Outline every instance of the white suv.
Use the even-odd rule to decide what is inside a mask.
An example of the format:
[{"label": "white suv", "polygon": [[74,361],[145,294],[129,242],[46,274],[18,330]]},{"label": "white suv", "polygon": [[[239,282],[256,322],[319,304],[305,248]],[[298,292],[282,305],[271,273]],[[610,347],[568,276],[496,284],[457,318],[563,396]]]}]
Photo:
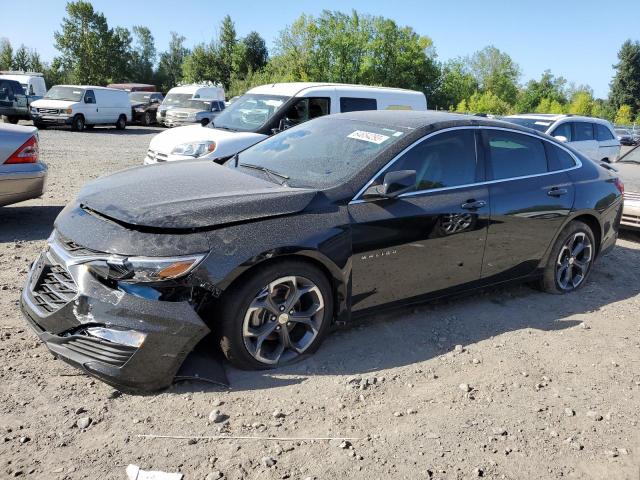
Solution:
[{"label": "white suv", "polygon": [[568,115],[544,114],[522,114],[504,117],[503,120],[536,130],[550,135],[561,141],[565,142],[594,161],[612,163],[618,161],[620,154],[620,142],[610,122],[597,118]]}]

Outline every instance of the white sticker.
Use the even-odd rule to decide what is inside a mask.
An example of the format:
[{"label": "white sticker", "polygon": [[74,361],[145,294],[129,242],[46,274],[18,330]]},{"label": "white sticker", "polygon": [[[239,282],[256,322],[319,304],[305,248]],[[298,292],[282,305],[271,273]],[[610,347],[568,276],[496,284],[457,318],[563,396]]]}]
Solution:
[{"label": "white sticker", "polygon": [[357,130],[352,133],[348,135],[348,138],[356,139],[366,141],[372,143],[381,144],[390,138],[388,136],[371,132]]},{"label": "white sticker", "polygon": [[533,122],[537,125],[545,126],[549,126],[552,124],[549,122],[539,121],[535,121],[537,122]]}]

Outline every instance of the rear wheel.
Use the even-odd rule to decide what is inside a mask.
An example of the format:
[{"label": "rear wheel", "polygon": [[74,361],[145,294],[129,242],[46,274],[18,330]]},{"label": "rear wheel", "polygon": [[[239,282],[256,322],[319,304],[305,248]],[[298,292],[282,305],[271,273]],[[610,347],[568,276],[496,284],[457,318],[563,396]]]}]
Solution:
[{"label": "rear wheel", "polygon": [[555,243],[547,263],[541,283],[541,288],[548,293],[563,294],[579,289],[584,285],[591,271],[596,251],[596,245],[593,233],[590,227],[581,221],[573,221],[562,231]]},{"label": "rear wheel", "polygon": [[17,124],[19,120],[20,119],[16,116],[10,116],[6,117],[8,123],[13,124]]},{"label": "rear wheel", "polygon": [[72,130],[76,131],[81,132],[85,129],[85,120],[83,116],[79,114],[78,114],[73,118],[72,125]]},{"label": "rear wheel", "polygon": [[34,126],[40,130],[45,130],[47,127],[47,125],[43,123],[39,122],[34,122]]},{"label": "rear wheel", "polygon": [[124,130],[126,127],[126,117],[125,115],[121,115],[115,125],[116,129],[120,130]]},{"label": "rear wheel", "polygon": [[153,121],[153,117],[151,113],[152,112],[146,111],[143,117],[142,124],[145,126],[150,126]]},{"label": "rear wheel", "polygon": [[315,352],[328,332],[332,318],[333,306],[331,287],[324,273],[314,266],[303,262],[289,260],[272,264],[257,270],[225,295],[221,313],[220,346],[227,359],[236,366],[243,369],[266,369],[290,363],[305,355]]}]

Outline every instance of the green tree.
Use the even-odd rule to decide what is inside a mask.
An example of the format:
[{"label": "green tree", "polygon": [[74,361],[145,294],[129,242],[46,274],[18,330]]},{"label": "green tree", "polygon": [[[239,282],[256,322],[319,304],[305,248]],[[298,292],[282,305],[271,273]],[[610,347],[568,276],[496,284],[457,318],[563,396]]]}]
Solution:
[{"label": "green tree", "polygon": [[474,53],[468,60],[470,69],[474,74],[481,90],[491,92],[504,101],[511,105],[515,104],[518,92],[518,82],[520,75],[520,68],[512,59],[509,55],[492,46],[488,46],[483,49]]},{"label": "green tree", "polygon": [[0,41],[0,70],[11,70],[13,63],[13,49],[10,41],[3,37]]},{"label": "green tree", "polygon": [[36,50],[30,50],[29,53],[28,58],[29,70],[33,72],[37,72],[42,73],[46,66],[42,63],[41,58],[39,54]]},{"label": "green tree", "polygon": [[629,125],[633,123],[633,116],[631,106],[624,104],[619,107],[619,108],[615,116],[615,123],[619,125]]},{"label": "green tree", "polygon": [[182,65],[182,74],[184,82],[193,83],[199,83],[216,80],[220,74],[220,57],[215,45],[211,44],[210,45],[200,44],[193,48],[189,55],[187,55]]},{"label": "green tree", "polygon": [[[441,108],[453,109],[463,100],[469,98],[479,88],[476,80],[469,70],[467,65],[463,59],[458,58],[449,61],[441,65],[440,83],[435,96],[430,102],[431,106],[438,109]],[[466,101],[464,105],[466,109]]]},{"label": "green tree", "polygon": [[[540,100],[535,109],[534,108],[535,113],[556,114],[560,114],[564,113],[564,105],[556,99],[548,98],[545,97]],[[531,110],[527,109],[526,112],[531,112]]]},{"label": "green tree", "polygon": [[267,64],[269,56],[265,41],[257,32],[253,31],[246,36],[240,42],[244,48],[244,53],[243,58],[246,69],[246,72],[251,71],[255,72],[264,68]]},{"label": "green tree", "polygon": [[16,51],[14,55],[13,60],[11,67],[13,70],[20,71],[28,71],[30,68],[30,55],[29,51],[25,45],[21,45]]},{"label": "green tree", "polygon": [[60,31],[54,32],[55,46],[61,53],[61,63],[64,69],[68,71],[72,80],[77,83],[96,84],[104,84],[108,82],[110,75],[110,63],[114,61],[114,54],[112,50],[114,46],[113,31],[109,29],[105,16],[101,13],[95,11],[91,3],[81,0],[67,3],[66,8],[67,15],[63,20]]},{"label": "green tree", "polygon": [[169,49],[161,54],[155,82],[161,89],[165,91],[177,85],[182,80],[182,65],[189,52],[184,45],[185,37],[177,34],[176,32],[171,32],[171,39],[169,43]]},{"label": "green tree", "polygon": [[594,101],[592,94],[590,91],[581,90],[574,93],[568,106],[568,113],[576,115],[590,116],[592,112]]},{"label": "green tree", "polygon": [[623,44],[618,53],[619,62],[614,67],[616,73],[611,84],[610,101],[615,109],[619,109],[623,105],[628,105],[631,109],[633,115],[640,113],[640,42],[636,41],[627,40]]},{"label": "green tree", "polygon": [[467,101],[468,111],[472,113],[489,113],[499,115],[504,115],[509,113],[512,107],[506,102],[500,98],[494,93],[490,91],[486,91],[482,93],[476,91]]},{"label": "green tree", "polygon": [[111,56],[111,61],[107,63],[106,68],[107,83],[114,83],[133,80],[133,75],[131,70],[133,57],[131,48],[132,40],[130,31],[123,27],[116,27],[112,32],[109,45],[109,53]]},{"label": "green tree", "polygon": [[131,66],[130,70],[132,79],[138,82],[145,83],[149,83],[154,81],[154,72],[153,68],[156,60],[156,50],[154,37],[148,27],[135,25],[132,30],[135,41],[131,53]]},{"label": "green tree", "polygon": [[540,80],[530,80],[524,88],[519,93],[515,108],[519,112],[527,112],[538,111],[539,104],[546,98],[549,103],[543,107],[549,107],[551,102],[562,104],[567,103],[566,90],[566,85],[567,81],[562,77],[556,77],[547,69],[542,75]]},{"label": "green tree", "polygon": [[234,63],[234,53],[236,50],[237,40],[235,27],[234,23],[229,15],[226,15],[223,19],[217,48],[219,57],[219,78],[211,80],[217,80],[221,82],[225,89],[229,89]]}]

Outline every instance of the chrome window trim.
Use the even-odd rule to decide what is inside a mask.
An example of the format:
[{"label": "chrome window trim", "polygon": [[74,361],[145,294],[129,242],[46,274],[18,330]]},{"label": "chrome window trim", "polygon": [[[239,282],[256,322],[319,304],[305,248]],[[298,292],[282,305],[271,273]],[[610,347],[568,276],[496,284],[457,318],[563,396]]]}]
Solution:
[{"label": "chrome window trim", "polygon": [[[574,160],[576,164],[574,167],[542,173],[502,179],[479,182],[469,184],[408,192],[400,195],[396,198],[405,198],[432,192],[439,192],[500,183],[511,181],[545,176],[575,170],[582,167],[582,163],[578,157],[571,151],[563,145],[554,142],[538,135],[530,133],[503,127],[489,126],[461,126],[459,127],[451,127],[433,132],[417,140],[408,146],[399,153],[383,167],[363,186],[349,203],[349,205],[363,203],[367,203],[376,200],[367,200],[359,198],[371,185],[380,176],[408,151],[415,147],[424,141],[439,134],[451,131],[471,129],[476,130],[496,130],[525,135],[544,141],[555,147],[560,148],[569,154]],[[477,142],[475,143],[476,155],[478,159]]]}]

